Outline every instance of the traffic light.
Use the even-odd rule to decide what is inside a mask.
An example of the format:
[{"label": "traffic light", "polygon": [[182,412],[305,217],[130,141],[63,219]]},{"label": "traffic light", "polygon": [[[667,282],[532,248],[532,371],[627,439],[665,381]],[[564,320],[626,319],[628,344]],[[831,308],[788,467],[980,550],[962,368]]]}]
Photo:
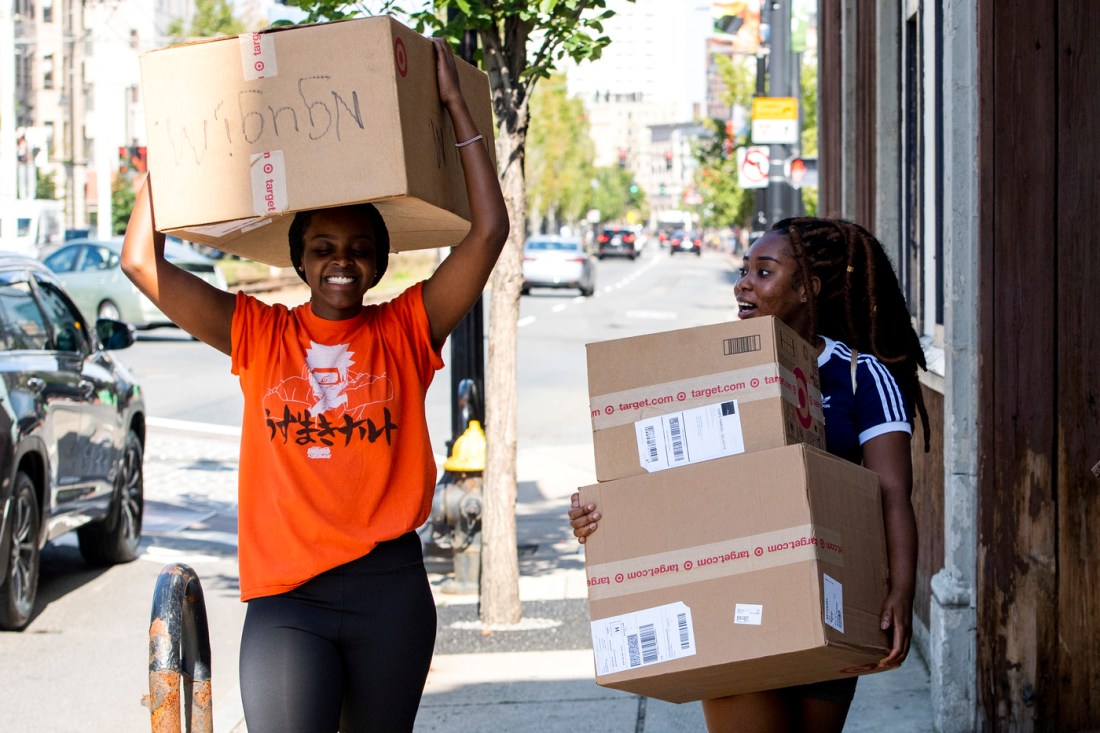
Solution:
[{"label": "traffic light", "polygon": [[817,158],[810,158],[794,157],[789,160],[786,165],[786,172],[789,183],[794,188],[799,189],[805,186],[814,187],[818,186],[818,179]]},{"label": "traffic light", "polygon": [[618,152],[618,165],[620,169],[626,169],[627,165],[627,151],[621,148]]}]

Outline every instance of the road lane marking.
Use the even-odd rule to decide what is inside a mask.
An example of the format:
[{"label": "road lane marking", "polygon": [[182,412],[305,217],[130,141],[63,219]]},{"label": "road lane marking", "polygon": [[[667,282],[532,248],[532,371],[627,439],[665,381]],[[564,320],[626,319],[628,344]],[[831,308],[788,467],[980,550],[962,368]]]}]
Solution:
[{"label": "road lane marking", "polygon": [[241,428],[237,426],[229,426],[220,424],[206,423],[154,417],[147,417],[146,422],[149,427],[167,430],[172,430],[237,437],[241,437]]},{"label": "road lane marking", "polygon": [[517,323],[517,327],[523,327],[535,322],[536,318],[535,316],[529,316],[520,319]]}]

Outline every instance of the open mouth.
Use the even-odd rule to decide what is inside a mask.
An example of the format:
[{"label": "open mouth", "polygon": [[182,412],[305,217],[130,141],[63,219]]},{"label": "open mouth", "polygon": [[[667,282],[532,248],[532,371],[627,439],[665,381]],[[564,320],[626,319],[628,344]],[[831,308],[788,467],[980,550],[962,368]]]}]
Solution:
[{"label": "open mouth", "polygon": [[744,317],[753,315],[757,310],[756,304],[746,302],[742,301],[738,301],[737,304],[739,316]]}]

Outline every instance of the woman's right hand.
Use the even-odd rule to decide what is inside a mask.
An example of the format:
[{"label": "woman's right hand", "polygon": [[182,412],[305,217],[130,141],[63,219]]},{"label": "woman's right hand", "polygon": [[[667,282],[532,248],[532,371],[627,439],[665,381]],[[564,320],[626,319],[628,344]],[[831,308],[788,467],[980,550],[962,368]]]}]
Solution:
[{"label": "woman's right hand", "polygon": [[574,536],[576,536],[581,544],[585,543],[588,536],[595,532],[598,527],[597,521],[603,516],[596,510],[596,504],[580,505],[579,492],[571,495],[571,507],[568,513]]}]

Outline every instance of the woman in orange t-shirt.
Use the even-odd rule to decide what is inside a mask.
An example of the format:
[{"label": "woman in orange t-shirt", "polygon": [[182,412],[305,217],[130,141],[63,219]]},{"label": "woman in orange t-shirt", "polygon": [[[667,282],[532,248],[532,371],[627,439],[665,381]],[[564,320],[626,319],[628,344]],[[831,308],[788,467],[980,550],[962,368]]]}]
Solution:
[{"label": "woman in orange t-shirt", "polygon": [[415,529],[428,519],[436,474],[424,411],[424,394],[441,363],[441,345],[480,295],[508,236],[508,218],[494,165],[462,97],[453,55],[445,41],[434,39],[440,100],[452,120],[470,202],[471,230],[431,276],[386,304],[363,306],[364,293],[382,278],[389,253],[389,233],[378,211],[369,203],[297,213],[289,235],[291,261],[312,292],[309,303],[292,309],[266,305],[244,294],[223,292],[170,263],[164,258],[164,235],[156,231],[148,178],[139,195],[125,237],[121,266],[130,278],[175,324],[229,356],[244,393],[238,509],[241,597],[248,605],[241,646],[240,679],[247,725],[257,731],[412,730],[434,646],[435,608]]}]

